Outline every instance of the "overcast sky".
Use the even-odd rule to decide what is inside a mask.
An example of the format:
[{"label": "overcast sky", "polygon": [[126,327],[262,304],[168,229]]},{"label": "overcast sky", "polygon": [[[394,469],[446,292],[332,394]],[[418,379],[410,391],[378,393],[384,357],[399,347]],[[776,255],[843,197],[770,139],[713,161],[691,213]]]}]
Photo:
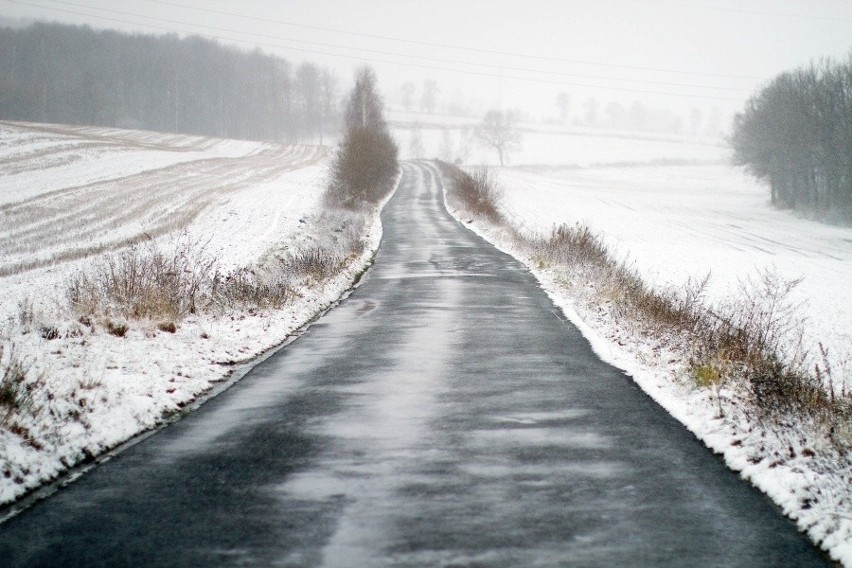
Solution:
[{"label": "overcast sky", "polygon": [[351,85],[352,69],[367,62],[375,67],[387,100],[394,103],[403,82],[415,82],[418,95],[425,79],[436,79],[444,100],[478,101],[480,107],[523,108],[538,116],[556,113],[555,98],[561,90],[569,93],[576,109],[592,96],[603,106],[612,100],[627,105],[636,99],[651,106],[676,110],[716,107],[727,114],[740,108],[747,97],[773,75],[825,56],[843,59],[852,51],[852,0],[427,0],[0,0],[0,15],[9,18],[35,18],[150,33],[197,33],[249,49],[256,47],[278,54],[296,64],[306,59],[336,70],[344,87]]}]

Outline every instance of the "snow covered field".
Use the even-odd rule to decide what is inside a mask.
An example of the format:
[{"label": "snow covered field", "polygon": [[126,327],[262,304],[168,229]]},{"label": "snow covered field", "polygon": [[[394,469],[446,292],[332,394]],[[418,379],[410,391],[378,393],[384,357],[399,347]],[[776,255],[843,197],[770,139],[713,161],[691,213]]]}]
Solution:
[{"label": "snow covered field", "polygon": [[[110,253],[149,239],[167,244],[180,232],[215,256],[223,270],[246,266],[274,250],[297,250],[325,239],[317,218],[328,157],[324,149],[97,128],[0,124],[0,341],[3,365],[14,355],[24,364],[30,383],[43,383],[52,398],[34,401],[47,411],[0,429],[0,504],[160,422],[228,379],[233,367],[278,344],[343,293],[377,247],[381,229],[376,216],[369,230],[367,251],[340,275],[321,286],[301,286],[298,298],[284,310],[192,315],[180,322],[175,333],[159,330],[155,321],[134,323],[124,338],[79,323],[65,305],[68,279]],[[711,273],[710,298],[721,298],[767,267],[788,279],[805,277],[795,292],[808,319],[805,339],[828,346],[837,378],[849,378],[852,319],[852,229],[817,224],[768,207],[767,190],[724,163],[728,153],[718,141],[684,140],[594,132],[525,132],[524,149],[511,157],[514,167],[495,169],[505,194],[504,209],[512,221],[530,232],[547,232],[554,224],[585,222],[652,283],[666,286]],[[766,440],[732,418],[719,420],[711,396],[672,379],[684,370],[625,328],[616,329],[570,298],[560,297],[555,283],[538,276],[605,359],[629,371],[645,390],[770,496],[837,557],[852,567],[852,496],[844,480],[852,478],[852,467],[819,486],[819,469],[794,440],[796,456],[773,466],[769,460],[754,461],[754,453]],[[495,162],[494,154],[463,139],[471,129],[457,124],[420,129],[426,157],[469,144],[468,164]],[[395,130],[403,155],[407,155],[409,128]],[[11,419],[0,410],[0,424]]]},{"label": "snow covered field", "polygon": [[546,233],[559,224],[585,223],[620,256],[633,264],[650,284],[677,286],[711,275],[707,298],[712,302],[736,293],[740,283],[755,279],[767,269],[787,280],[803,279],[792,294],[805,321],[804,340],[814,356],[819,355],[818,343],[827,348],[836,379],[843,377],[852,389],[852,229],[821,224],[770,207],[768,189],[729,164],[730,152],[723,140],[523,124],[521,150],[510,154],[510,167],[496,168],[496,152],[477,145],[471,136],[476,120],[397,112],[390,115],[403,156],[411,157],[412,124],[419,120],[424,157],[437,156],[451,162],[463,147],[464,165],[486,165],[494,169],[504,193],[503,208],[513,223],[533,233]]},{"label": "snow covered field", "polygon": [[[804,341],[817,356],[817,342],[828,348],[835,388],[843,380],[849,392],[852,380],[852,229],[812,222],[769,207],[768,190],[725,163],[727,151],[719,145],[711,152],[673,141],[655,143],[637,138],[620,140],[619,160],[607,160],[595,136],[586,143],[549,148],[546,155],[527,155],[513,162],[519,166],[493,169],[504,195],[502,208],[510,223],[525,232],[544,235],[559,224],[587,224],[619,257],[628,261],[649,283],[658,287],[682,285],[689,278],[711,277],[706,298],[711,303],[739,293],[739,285],[770,269],[786,280],[802,279],[792,295],[805,319]],[[626,371],[649,394],[753,484],[766,493],[817,542],[842,564],[852,567],[852,460],[826,444],[823,437],[792,425],[780,430],[765,427],[731,404],[720,416],[720,404],[711,389],[697,388],[686,369],[689,354],[659,338],[642,336],[641,330],[608,311],[596,290],[567,287],[565,275],[535,266],[504,231],[478,219],[469,226],[500,247],[527,263],[556,303],[581,330],[603,359]],[[571,156],[558,164],[549,162],[551,155]],[[840,434],[852,440],[851,424]],[[455,215],[466,222],[472,217],[456,210]],[[737,397],[723,389],[721,397]]]},{"label": "snow covered field", "polygon": [[[231,219],[224,233],[219,231],[221,218],[210,218],[210,209],[224,208],[224,216],[245,206],[254,208],[236,216],[253,221],[238,228],[244,230],[257,220],[251,215],[263,211],[296,213],[290,205],[310,202],[309,195],[318,188],[302,180],[315,178],[320,168],[296,175],[291,189],[283,195],[279,190],[284,173],[320,163],[327,151],[317,146],[278,146],[253,142],[208,140],[166,134],[159,142],[151,134],[143,135],[119,130],[108,136],[103,129],[64,129],[34,130],[0,124],[0,275],[111,250],[191,226],[198,232],[215,227],[221,243],[229,242],[236,219]],[[262,226],[272,234],[277,220],[266,217]],[[249,189],[254,193],[250,200],[239,194]],[[272,200],[272,207],[266,207],[266,200]]]},{"label": "snow covered field", "polygon": [[218,312],[189,315],[171,332],[159,328],[157,321],[131,321],[123,338],[109,333],[103,325],[83,322],[68,305],[67,289],[74,274],[87,273],[107,255],[138,242],[154,242],[167,249],[177,241],[196,243],[222,272],[257,264],[273,248],[278,255],[327,244],[331,227],[319,218],[329,152],[325,148],[210,139],[188,136],[97,128],[1,123],[0,128],[0,350],[0,372],[17,360],[26,373],[23,406],[33,412],[0,412],[0,505],[162,421],[217,385],[228,381],[234,367],[277,345],[340,297],[369,261],[378,245],[381,230],[377,214],[367,221],[366,250],[334,278],[297,285],[295,297],[280,310],[223,309]]},{"label": "snow covered field", "polygon": [[[715,138],[700,138],[641,132],[620,132],[598,129],[522,123],[518,125],[521,133],[520,148],[507,154],[507,166],[542,166],[583,167],[593,165],[620,165],[658,163],[717,163],[727,159],[727,150],[723,141]],[[389,119],[403,159],[437,158],[450,162],[459,161],[464,164],[500,165],[495,150],[478,145],[472,134],[479,121],[467,118],[392,112]],[[414,151],[412,140],[419,137],[423,147],[419,153]]]},{"label": "snow covered field", "polygon": [[585,223],[606,242],[617,255],[634,265],[648,283],[662,286],[683,284],[690,278],[699,280],[710,273],[708,300],[717,301],[737,294],[740,283],[756,279],[763,270],[773,271],[786,280],[802,279],[791,299],[801,306],[801,315],[806,318],[804,340],[815,356],[820,342],[827,348],[838,380],[845,377],[852,389],[852,360],[852,230],[806,220],[768,206],[767,190],[738,170],[724,165],[662,166],[650,165],[627,167],[595,167],[576,169],[502,169],[497,176],[505,192],[504,206],[514,223],[536,233],[546,233],[559,224]]}]

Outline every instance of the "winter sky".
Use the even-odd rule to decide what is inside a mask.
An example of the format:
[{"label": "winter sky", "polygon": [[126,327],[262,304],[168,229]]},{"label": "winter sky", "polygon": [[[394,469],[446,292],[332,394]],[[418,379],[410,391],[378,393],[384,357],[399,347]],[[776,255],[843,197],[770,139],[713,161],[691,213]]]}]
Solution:
[{"label": "winter sky", "polygon": [[412,81],[420,92],[424,79],[436,79],[443,99],[477,102],[480,107],[520,108],[542,116],[556,113],[555,98],[560,91],[568,92],[576,109],[588,98],[629,104],[633,101],[676,110],[716,107],[726,113],[737,111],[752,92],[775,74],[826,56],[845,59],[852,51],[852,2],[841,0],[428,0],[0,0],[0,17],[35,18],[150,33],[197,33],[250,49],[254,47],[279,54],[294,63],[307,60],[336,69],[343,85],[348,85],[353,68],[367,62],[376,68],[387,99],[394,101],[403,82]]}]

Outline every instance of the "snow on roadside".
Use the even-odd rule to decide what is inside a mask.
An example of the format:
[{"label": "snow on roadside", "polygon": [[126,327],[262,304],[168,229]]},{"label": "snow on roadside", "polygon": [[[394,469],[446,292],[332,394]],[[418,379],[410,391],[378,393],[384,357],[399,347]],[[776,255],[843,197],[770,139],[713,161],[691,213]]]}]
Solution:
[{"label": "snow on roadside", "polygon": [[49,393],[57,400],[50,403],[52,416],[25,422],[30,435],[21,435],[0,428],[0,504],[9,502],[61,474],[74,465],[104,452],[137,434],[153,427],[228,377],[234,365],[248,361],[265,351],[280,344],[297,330],[334,303],[349,289],[356,278],[369,264],[381,238],[381,227],[377,211],[370,222],[366,251],[339,274],[321,285],[306,286],[297,290],[299,297],[282,309],[231,313],[218,316],[193,316],[181,321],[175,334],[158,330],[154,322],[132,327],[125,337],[117,337],[102,330],[95,332],[74,322],[59,326],[61,338],[46,340],[36,330],[11,337],[17,353],[27,364],[29,375],[43,378]]},{"label": "snow on roadside", "polygon": [[[515,257],[526,265],[555,303],[578,328],[603,360],[625,371],[647,393],[715,452],[722,455],[729,466],[767,495],[834,559],[852,568],[852,456],[839,454],[833,447],[813,445],[821,442],[821,437],[809,436],[795,424],[781,430],[764,427],[745,414],[735,404],[725,404],[721,414],[719,400],[734,400],[739,396],[737,392],[723,390],[717,393],[696,387],[688,372],[689,349],[676,338],[659,339],[643,335],[640,327],[627,324],[609,311],[607,303],[601,303],[599,293],[580,277],[571,284],[572,277],[552,268],[539,268],[534,261],[517,248],[508,232],[447,205],[454,217],[503,251]],[[553,211],[554,201],[528,199],[526,207],[542,212]],[[564,202],[557,212],[564,212],[569,209]],[[852,424],[843,435],[852,437]],[[508,199],[510,217],[512,200]]]},{"label": "snow on roadside", "polygon": [[287,173],[285,177],[286,191],[282,191],[282,183],[280,179],[253,185],[249,197],[242,192],[225,196],[217,206],[201,214],[188,229],[191,240],[205,244],[205,249],[217,258],[220,268],[235,268],[245,264],[246,258],[260,258],[262,254],[274,246],[301,236],[301,230],[320,209],[319,197],[324,187],[318,180],[324,180],[327,162],[323,161],[317,164],[301,168]]},{"label": "snow on roadside", "polygon": [[[280,309],[250,309],[222,308],[213,314],[191,315],[178,322],[174,332],[161,330],[157,321],[132,321],[124,338],[76,318],[67,305],[66,290],[72,274],[88,271],[103,255],[54,264],[0,278],[0,376],[13,358],[22,363],[28,385],[34,385],[22,405],[33,413],[6,414],[7,405],[0,408],[0,505],[8,503],[80,464],[163,422],[205,393],[227,382],[235,367],[280,344],[317,315],[340,299],[369,265],[382,237],[378,207],[365,221],[364,250],[339,273],[322,282],[307,279],[296,285],[295,297]],[[214,256],[221,271],[261,263],[271,249],[278,254],[296,253],[304,246],[334,246],[327,240],[335,238],[321,204],[328,158],[317,153],[316,159],[270,169],[270,173],[235,191],[220,195],[183,230],[189,240],[205,245],[204,253]],[[75,172],[60,168],[37,169],[45,155],[34,149],[48,140],[65,144],[55,152],[56,156],[78,152],[74,127],[52,127],[39,131],[0,123],[0,162],[13,154],[22,169],[30,169],[46,180],[57,174],[49,186],[61,189],[89,182],[94,173],[119,185],[127,170],[136,173],[137,163],[124,161],[128,154],[120,144],[102,148],[94,159],[81,158]],[[147,144],[138,149],[142,171],[155,171],[174,162],[176,155],[207,161],[221,157],[257,155],[270,145],[104,129],[76,129],[85,134]],[[2,198],[14,201],[22,194],[38,193],[41,181],[10,173],[17,181],[4,187]],[[275,146],[268,159],[280,166],[287,149]],[[158,240],[167,245],[173,234]],[[294,147],[297,159],[305,149]]]},{"label": "snow on roadside", "polygon": [[689,279],[700,280],[710,273],[707,299],[712,302],[737,294],[740,283],[755,279],[765,269],[788,281],[803,279],[792,292],[792,302],[801,305],[801,315],[806,318],[803,341],[812,347],[813,363],[823,363],[816,347],[821,342],[828,351],[837,382],[852,371],[852,229],[806,220],[769,207],[766,189],[731,166],[715,165],[664,167],[653,164],[633,167],[538,170],[499,169],[499,180],[504,189],[504,206],[513,223],[532,233],[545,234],[561,223],[587,225],[620,258],[624,258],[639,271],[645,281],[657,286],[680,286]]}]

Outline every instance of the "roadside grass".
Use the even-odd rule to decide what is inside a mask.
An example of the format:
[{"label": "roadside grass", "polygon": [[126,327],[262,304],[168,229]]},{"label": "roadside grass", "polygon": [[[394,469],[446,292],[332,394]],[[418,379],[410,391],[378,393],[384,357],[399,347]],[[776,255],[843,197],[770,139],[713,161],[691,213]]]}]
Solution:
[{"label": "roadside grass", "polygon": [[669,342],[688,358],[688,367],[696,387],[710,389],[718,400],[720,415],[725,413],[722,390],[738,393],[724,398],[724,403],[737,405],[737,409],[755,420],[785,430],[794,425],[808,424],[835,450],[843,453],[852,450],[852,394],[838,383],[823,351],[819,363],[810,363],[812,354],[802,343],[802,330],[797,308],[791,301],[791,292],[799,282],[787,282],[771,272],[764,272],[754,281],[742,283],[737,297],[720,305],[712,305],[704,296],[710,277],[676,288],[655,289],[645,282],[634,268],[616,258],[599,237],[586,226],[559,226],[546,236],[531,236],[512,226],[499,210],[499,192],[492,176],[478,169],[470,174],[450,164],[438,162],[441,172],[448,181],[447,197],[453,206],[472,216],[484,218],[530,260],[533,266],[560,274],[565,286],[590,296],[591,301],[604,308],[623,325],[631,326],[659,342]]},{"label": "roadside grass", "polygon": [[[75,273],[67,284],[65,296],[69,307],[77,320],[91,327],[100,326],[113,336],[124,337],[133,322],[153,322],[160,331],[174,333],[182,320],[188,316],[200,313],[216,315],[228,310],[242,310],[252,312],[264,309],[280,309],[298,297],[300,288],[321,285],[359,257],[366,248],[365,235],[367,228],[367,214],[339,209],[319,213],[315,242],[293,251],[266,255],[254,263],[231,271],[221,270],[216,259],[206,248],[205,243],[193,241],[184,232],[169,240],[150,240],[98,258],[85,269]],[[23,305],[19,319],[33,321],[32,307]]]},{"label": "roadside grass", "polygon": [[471,174],[453,166],[445,165],[443,169],[444,174],[450,178],[455,188],[454,195],[460,202],[464,210],[474,216],[483,216],[492,223],[498,225],[505,225],[505,221],[500,210],[500,206],[502,198],[502,193],[494,177],[487,168],[477,168]]},{"label": "roadside grass", "polygon": [[[214,320],[237,320],[287,308],[315,289],[324,287],[361,258],[369,245],[367,240],[375,209],[326,208],[304,222],[312,227],[297,243],[282,241],[279,249],[272,249],[248,265],[225,271],[203,242],[194,241],[185,231],[168,238],[149,239],[116,252],[100,255],[67,276],[54,297],[25,298],[0,326],[0,435],[10,435],[30,451],[51,458],[44,448],[64,448],[80,429],[98,436],[89,420],[101,404],[116,404],[100,397],[91,386],[105,370],[96,363],[90,368],[85,365],[73,375],[87,373],[87,379],[76,386],[53,378],[54,365],[66,364],[62,351],[95,350],[88,345],[106,345],[112,342],[145,341],[157,334],[176,335],[189,317],[202,316]],[[0,473],[20,486],[30,485],[32,472],[26,462],[11,462],[0,468]],[[63,457],[66,468],[86,456],[84,452]],[[202,326],[199,338],[206,341],[210,337]],[[92,351],[93,360],[102,355]],[[25,347],[17,350],[13,342]]]},{"label": "roadside grass", "polygon": [[[19,437],[28,446],[37,451],[44,448],[39,436],[33,433],[33,427],[41,421],[44,410],[42,395],[47,391],[44,377],[32,374],[30,365],[16,353],[14,343],[0,344],[0,427]],[[8,470],[3,470],[0,474],[7,475]]]},{"label": "roadside grass", "polygon": [[[221,366],[251,358],[259,348],[284,339],[282,334],[360,278],[376,235],[373,225],[378,207],[393,191],[399,167],[394,158],[375,187],[328,184],[318,212],[303,215],[299,229],[282,235],[278,244],[238,268],[224,267],[213,250],[188,236],[187,229],[211,200],[270,176],[320,159],[326,154],[309,147],[294,159],[278,150],[260,161],[246,155],[236,165],[252,165],[211,188],[207,178],[191,179],[193,193],[175,192],[169,178],[156,184],[123,183],[97,204],[90,195],[75,188],[0,207],[9,231],[0,241],[0,251],[8,253],[0,263],[0,278],[76,260],[77,270],[58,270],[54,289],[35,287],[19,305],[10,304],[0,320],[0,444],[15,451],[0,458],[0,503],[13,499],[77,463],[115,444],[118,436],[131,435],[166,418],[221,379]],[[105,428],[104,417],[134,409],[119,428]],[[98,211],[94,223],[80,225],[81,211]],[[212,164],[211,180],[218,180],[216,167],[232,169],[232,163]],[[53,206],[51,219],[38,214],[43,203]],[[143,354],[149,348],[169,347],[161,353]],[[56,205],[54,197],[64,197],[71,205]],[[146,226],[137,217],[155,220]],[[197,348],[201,362],[189,352]],[[284,328],[266,328],[280,321]],[[162,171],[182,170],[179,164]]]},{"label": "roadside grass", "polygon": [[32,389],[28,380],[28,370],[26,364],[17,356],[13,343],[6,346],[0,343],[0,425],[6,426],[14,414],[21,412],[30,412],[34,409],[32,393]]},{"label": "roadside grass", "polygon": [[216,275],[215,260],[206,255],[203,248],[183,235],[170,246],[149,241],[98,259],[88,271],[77,272],[68,286],[67,298],[76,313],[82,317],[102,316],[106,318],[169,320],[175,321],[197,311]]},{"label": "roadside grass", "polygon": [[37,303],[28,298],[20,302],[14,315],[0,325],[0,428],[39,445],[62,429],[48,428],[52,434],[31,435],[32,425],[82,415],[88,411],[71,400],[72,414],[52,410],[52,417],[43,417],[43,403],[65,395],[55,393],[42,378],[32,376],[31,366],[20,358],[11,343],[12,337],[36,337],[45,343],[26,341],[46,353],[60,348],[50,346],[55,339],[74,339],[85,344],[91,334],[103,334],[121,340],[135,330],[148,337],[155,331],[167,334],[177,333],[186,317],[197,315],[217,317],[241,314],[255,315],[266,310],[280,310],[299,300],[305,290],[324,286],[362,256],[368,245],[366,240],[374,209],[366,207],[355,210],[340,207],[323,209],[310,221],[313,226],[310,241],[283,250],[271,250],[251,264],[228,271],[222,270],[214,254],[207,250],[205,243],[192,240],[185,232],[166,238],[148,240],[92,259],[84,267],[69,275],[58,300]]}]

